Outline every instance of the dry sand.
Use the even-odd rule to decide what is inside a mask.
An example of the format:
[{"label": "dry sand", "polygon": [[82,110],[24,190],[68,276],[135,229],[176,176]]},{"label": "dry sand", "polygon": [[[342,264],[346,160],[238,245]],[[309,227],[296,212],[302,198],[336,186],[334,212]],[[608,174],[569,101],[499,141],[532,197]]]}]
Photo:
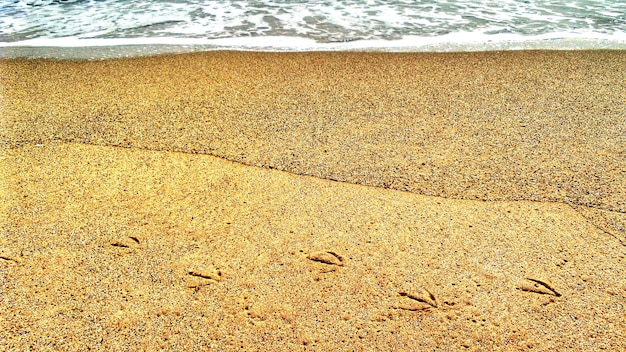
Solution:
[{"label": "dry sand", "polygon": [[624,350],[626,346],[626,53],[618,51],[588,52],[527,52],[440,54],[309,53],[289,54],[223,52],[90,62],[0,60],[1,105],[0,349],[55,349],[292,350]]}]

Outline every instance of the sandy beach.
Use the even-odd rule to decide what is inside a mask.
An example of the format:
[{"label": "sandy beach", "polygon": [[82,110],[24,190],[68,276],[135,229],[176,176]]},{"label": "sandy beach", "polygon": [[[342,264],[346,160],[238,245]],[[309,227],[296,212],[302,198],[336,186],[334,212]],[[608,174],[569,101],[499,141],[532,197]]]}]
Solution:
[{"label": "sandy beach", "polygon": [[0,60],[0,205],[0,349],[13,350],[316,350],[512,350],[620,351],[626,349],[626,57],[624,51],[514,51],[482,53],[288,53],[216,52],[96,61]]}]

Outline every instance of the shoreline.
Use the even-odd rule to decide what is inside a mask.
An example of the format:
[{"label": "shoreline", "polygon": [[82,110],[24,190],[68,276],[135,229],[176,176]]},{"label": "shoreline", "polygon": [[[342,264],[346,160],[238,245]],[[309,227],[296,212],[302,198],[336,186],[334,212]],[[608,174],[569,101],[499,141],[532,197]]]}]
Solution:
[{"label": "shoreline", "polygon": [[16,42],[0,42],[0,59],[18,59],[23,58],[73,60],[105,60],[109,59],[225,51],[280,53],[354,52],[371,53],[453,53],[476,52],[521,51],[593,51],[600,50],[619,51],[626,50],[626,41],[618,36],[578,37],[565,33],[556,37],[541,35],[530,37],[507,36],[498,40],[490,37],[481,39],[466,33],[458,33],[447,40],[443,37],[415,37],[411,36],[397,40],[384,40],[380,39],[322,43],[307,38],[295,37],[253,37],[210,39],[176,38],[120,38],[114,39],[42,38]]}]

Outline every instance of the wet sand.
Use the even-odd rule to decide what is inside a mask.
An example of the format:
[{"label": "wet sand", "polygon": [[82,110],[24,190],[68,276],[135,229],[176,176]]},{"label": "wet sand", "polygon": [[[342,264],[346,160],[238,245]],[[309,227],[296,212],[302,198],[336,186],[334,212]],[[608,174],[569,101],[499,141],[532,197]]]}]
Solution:
[{"label": "wet sand", "polygon": [[106,349],[383,350],[620,350],[626,348],[626,107],[624,103],[626,55],[622,52],[524,52],[441,54],[311,53],[286,54],[222,52],[89,62],[0,60],[2,92],[1,158],[2,168],[0,255],[0,346],[9,349]]}]

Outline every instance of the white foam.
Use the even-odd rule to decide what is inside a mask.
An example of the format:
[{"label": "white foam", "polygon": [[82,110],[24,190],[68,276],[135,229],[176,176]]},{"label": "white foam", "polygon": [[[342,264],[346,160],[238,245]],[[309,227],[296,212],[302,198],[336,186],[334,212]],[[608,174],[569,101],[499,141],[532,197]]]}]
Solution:
[{"label": "white foam", "polygon": [[216,50],[309,51],[348,50],[409,51],[461,51],[539,49],[624,49],[626,45],[626,24],[623,15],[626,10],[626,2],[619,0],[592,2],[585,0],[501,0],[496,3],[465,0],[382,1],[378,0],[348,0],[305,2],[295,0],[242,2],[235,0],[208,1],[200,0],[183,0],[158,2],[146,0],[107,1],[85,0],[72,4],[26,5],[33,2],[49,3],[53,0],[0,0],[0,56],[17,55],[6,52],[11,48],[72,48],[130,46],[153,46],[149,54],[174,51]]},{"label": "white foam", "polygon": [[338,43],[319,43],[309,38],[281,36],[223,38],[215,39],[161,37],[139,38],[84,39],[76,37],[60,38],[37,38],[16,42],[4,43],[0,42],[0,48],[23,47],[48,47],[67,48],[90,47],[139,46],[158,45],[188,47],[202,47],[202,50],[246,50],[269,51],[348,51],[370,50],[396,52],[404,52],[409,51],[424,52],[471,51],[537,49],[572,50],[612,48],[617,49],[626,49],[626,34],[598,34],[592,37],[587,35],[582,36],[575,33],[555,33],[529,36],[507,33],[489,35],[475,32],[460,32],[434,37],[407,36],[397,40],[361,40]]},{"label": "white foam", "polygon": [[[115,2],[88,0],[72,4],[40,6],[26,6],[33,0],[0,0],[0,7],[17,9],[8,16],[0,16],[0,33],[18,36],[22,33],[42,37],[60,37],[77,36],[88,38],[108,30],[107,35],[114,37],[125,37],[118,31],[145,27],[170,21],[166,29],[155,29],[160,34],[174,37],[178,33],[207,38],[232,37],[236,32],[245,35],[280,35],[267,27],[263,17],[267,15],[279,19],[282,30],[314,38],[319,41],[331,41],[347,37],[351,39],[379,37],[390,33],[425,36],[446,32],[473,31],[482,29],[485,22],[507,26],[511,32],[533,34],[538,32],[524,32],[524,27],[531,22],[541,23],[541,32],[555,32],[565,29],[558,24],[570,21],[585,22],[596,15],[603,16],[601,28],[596,28],[599,32],[625,31],[622,17],[626,9],[626,3],[616,0],[599,3],[582,0],[570,1],[553,1],[533,0],[529,1],[501,0],[496,4],[484,3],[467,0],[427,1],[414,2],[408,1],[345,0],[305,3],[298,1],[282,1],[278,3],[268,0],[242,3],[235,0],[226,0],[208,3],[201,0],[188,0],[173,2],[158,2],[146,0],[132,0]],[[307,24],[306,17],[320,18],[321,26]],[[146,28],[146,32],[132,33],[132,36],[150,36],[155,32]],[[239,31],[231,29],[252,22],[252,28]],[[203,16],[193,16],[195,10],[203,10]],[[38,0],[41,5],[52,3],[52,0]],[[327,25],[337,25],[335,29],[329,30]],[[611,20],[616,20],[614,28],[609,24]]]}]

